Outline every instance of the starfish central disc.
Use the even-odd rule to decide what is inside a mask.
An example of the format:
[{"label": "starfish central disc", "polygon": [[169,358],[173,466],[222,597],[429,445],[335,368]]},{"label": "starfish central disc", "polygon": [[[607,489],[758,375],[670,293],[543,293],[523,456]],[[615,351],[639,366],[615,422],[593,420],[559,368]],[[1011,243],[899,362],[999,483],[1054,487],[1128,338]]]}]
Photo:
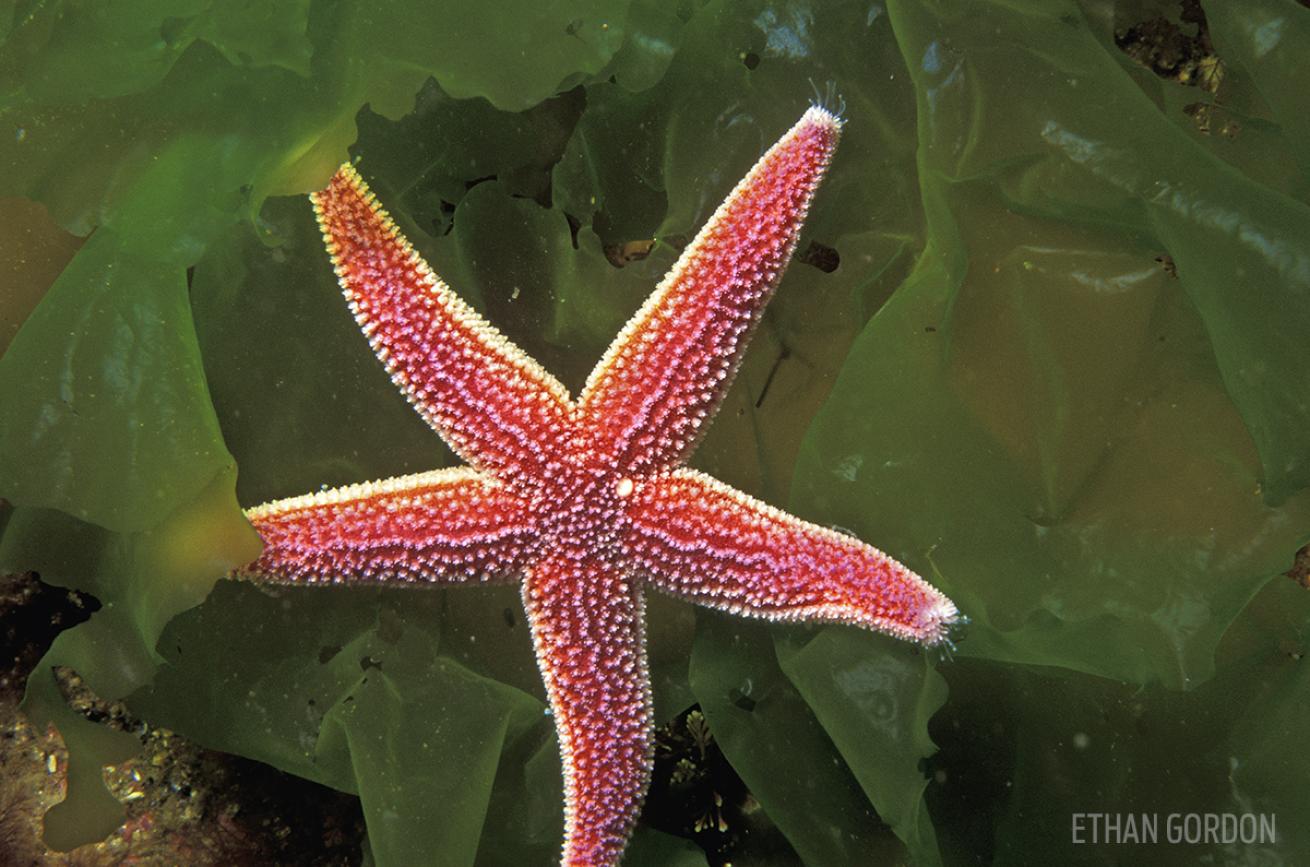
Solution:
[{"label": "starfish central disc", "polygon": [[850,624],[933,646],[960,617],[953,603],[906,567],[865,543],[779,511],[684,465],[734,377],[748,339],[787,265],[809,206],[839,140],[841,120],[816,106],[776,143],[738,184],[608,349],[577,398],[451,291],[411,248],[352,167],[344,166],[312,201],[348,304],[377,356],[416,410],[468,466],[362,484],[268,503],[246,513],[266,543],[262,556],[239,573],[251,579],[297,584],[336,582],[423,582],[448,586],[493,581],[521,581],[523,601],[558,734],[565,793],[564,865],[617,864],[635,825],[652,767],[652,708],[645,647],[644,586],[743,616]]}]

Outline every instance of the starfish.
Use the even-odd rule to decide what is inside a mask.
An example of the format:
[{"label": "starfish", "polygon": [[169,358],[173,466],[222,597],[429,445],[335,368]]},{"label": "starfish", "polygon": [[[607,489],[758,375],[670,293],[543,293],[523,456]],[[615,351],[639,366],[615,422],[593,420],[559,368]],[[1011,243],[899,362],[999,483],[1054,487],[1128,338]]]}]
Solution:
[{"label": "starfish", "polygon": [[793,251],[809,204],[838,144],[842,120],[821,107],[811,107],[739,183],[608,349],[577,398],[442,283],[399,232],[351,165],[342,166],[325,189],[310,197],[344,293],[371,347],[415,409],[467,465],[338,488],[260,505],[246,513],[266,545],[260,558],[238,572],[243,578],[293,584],[366,582],[462,585],[521,581],[522,598],[557,733],[564,779],[565,821],[562,863],[568,867],[617,864],[634,827],[652,769],[652,698],[645,651],[645,586],[718,610],[773,620],[851,624],[932,646],[943,642],[960,617],[952,601],[896,560],[848,535],[800,520],[684,465],[729,386],[750,336]]}]

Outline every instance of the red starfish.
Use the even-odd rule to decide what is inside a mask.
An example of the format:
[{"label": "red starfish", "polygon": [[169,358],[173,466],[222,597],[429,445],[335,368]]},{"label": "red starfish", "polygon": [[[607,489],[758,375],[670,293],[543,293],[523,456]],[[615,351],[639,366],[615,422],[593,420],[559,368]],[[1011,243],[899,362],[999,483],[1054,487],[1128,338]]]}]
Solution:
[{"label": "red starfish", "polygon": [[248,576],[300,584],[363,581],[462,584],[521,579],[523,600],[559,737],[566,799],[564,865],[616,864],[633,829],[652,768],[652,704],[645,654],[643,586],[749,617],[854,624],[931,645],[942,642],[959,613],[947,598],[897,561],[849,536],[799,520],[683,465],[726,391],[754,326],[788,262],[811,199],[838,142],[841,120],[818,107],[810,109],[741,181],[604,355],[577,399],[445,286],[403,238],[353,169],[345,165],[312,200],[345,295],[372,347],[415,408],[469,466],[361,484],[261,505],[247,513],[266,544],[261,558],[241,571]]}]

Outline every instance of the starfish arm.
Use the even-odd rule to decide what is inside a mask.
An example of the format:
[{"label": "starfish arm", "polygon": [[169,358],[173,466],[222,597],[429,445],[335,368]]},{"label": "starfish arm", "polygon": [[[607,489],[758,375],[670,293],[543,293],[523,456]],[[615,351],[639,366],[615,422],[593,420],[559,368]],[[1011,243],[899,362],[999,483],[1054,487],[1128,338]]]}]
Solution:
[{"label": "starfish arm", "polygon": [[699,472],[683,469],[655,475],[637,484],[626,502],[628,523],[624,545],[629,564],[660,590],[712,608],[774,620],[802,620],[853,624],[931,646],[943,641],[960,615],[952,602],[915,573],[882,552],[854,538],[790,516]]},{"label": "starfish arm", "polygon": [[579,399],[579,412],[595,433],[594,445],[605,459],[634,473],[673,467],[690,453],[702,430],[717,409],[735,373],[748,338],[787,265],[812,198],[839,140],[841,121],[825,109],[814,107],[757,162],[691,243],[657,289],[623,329],[591,375]]},{"label": "starfish arm", "polygon": [[523,586],[524,601],[559,740],[565,790],[565,834],[562,863],[566,867],[602,867],[617,864],[637,819],[649,781],[652,764],[652,701],[645,653],[644,600],[639,585],[598,558],[579,551],[556,549],[531,567]]},{"label": "starfish arm", "polygon": [[278,583],[302,584],[358,582],[471,583],[508,579],[523,573],[536,532],[522,500],[496,481],[467,468],[454,468],[348,486],[263,504],[245,513],[266,545],[259,559],[237,571],[237,576]]},{"label": "starfish arm", "polygon": [[441,282],[403,236],[352,167],[342,166],[326,188],[311,197],[329,252],[352,312],[394,381],[423,417],[459,456],[475,468],[538,477],[551,455],[558,454],[572,407],[566,389]]}]

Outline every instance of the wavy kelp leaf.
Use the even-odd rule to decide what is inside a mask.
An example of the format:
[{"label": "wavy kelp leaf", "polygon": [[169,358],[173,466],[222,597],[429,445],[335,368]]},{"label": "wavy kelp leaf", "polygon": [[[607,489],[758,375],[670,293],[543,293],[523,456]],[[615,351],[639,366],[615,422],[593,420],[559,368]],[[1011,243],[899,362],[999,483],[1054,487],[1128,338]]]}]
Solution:
[{"label": "wavy kelp leaf", "polygon": [[[252,72],[234,68],[209,46],[194,41],[152,89],[112,99],[27,88],[0,108],[13,133],[0,143],[6,189],[43,201],[60,223],[81,233],[105,223],[46,297],[47,312],[37,309],[2,362],[49,373],[78,390],[38,389],[26,374],[7,379],[0,402],[29,410],[4,416],[11,435],[3,449],[21,447],[22,483],[74,514],[137,533],[122,537],[105,561],[92,564],[85,577],[105,606],[99,619],[65,635],[39,670],[31,710],[59,721],[90,800],[98,790],[98,766],[110,756],[94,752],[93,735],[48,692],[50,665],[71,664],[97,694],[118,697],[126,670],[134,682],[148,680],[156,660],[152,649],[160,623],[204,594],[175,601],[168,589],[191,587],[164,567],[157,575],[171,578],[159,589],[139,561],[143,534],[169,532],[161,517],[187,504],[231,460],[218,438],[191,332],[184,268],[263,194],[246,192],[293,179],[304,150],[335,134],[342,149],[349,131],[338,129],[337,113],[349,118],[355,109],[330,105],[337,90],[313,88],[281,68]],[[85,820],[85,812],[62,807],[46,824],[51,837],[69,845],[97,832],[97,822]],[[118,49],[74,25],[62,46],[84,61]],[[247,546],[213,559],[203,577],[207,582],[254,553]],[[105,93],[132,90],[141,83],[113,79],[114,59],[107,55]],[[141,21],[121,20],[113,25],[139,34]],[[4,533],[7,544],[25,526],[10,523]],[[241,521],[229,495],[227,520]],[[111,667],[109,660],[135,660],[131,667]],[[74,416],[66,405],[73,395],[81,400]],[[67,454],[69,461],[48,463],[52,454]],[[6,42],[31,37],[28,29]]]},{"label": "wavy kelp leaf", "polygon": [[82,248],[26,322],[0,362],[0,399],[7,408],[0,425],[0,494],[18,505],[58,508],[78,518],[121,532],[139,531],[156,525],[180,504],[196,496],[232,460],[224,448],[210,403],[187,302],[185,276],[181,270],[126,252],[114,232],[100,231]]},{"label": "wavy kelp leaf", "polygon": [[[225,581],[206,604],[175,619],[160,644],[168,661],[151,686],[130,698],[131,706],[211,747],[246,755],[360,796],[368,823],[370,848],[377,864],[406,864],[434,857],[444,864],[472,864],[483,829],[502,750],[543,721],[542,703],[524,693],[475,674],[442,652],[441,595],[422,591],[283,589],[273,593]],[[213,638],[239,632],[247,636],[237,647]]]},{"label": "wavy kelp leaf", "polygon": [[[948,672],[952,698],[941,714],[940,731],[969,730],[978,733],[967,748],[961,737],[943,770],[950,780],[944,794],[1000,792],[980,805],[999,814],[994,825],[985,824],[967,846],[968,853],[990,852],[992,864],[1104,865],[1128,858],[1171,867],[1201,863],[1301,863],[1310,853],[1310,838],[1298,821],[1304,799],[1303,720],[1306,699],[1303,656],[1307,631],[1305,590],[1284,578],[1269,585],[1233,625],[1221,644],[1216,678],[1191,692],[1179,693],[1156,686],[1145,688],[1069,673],[966,662]],[[1278,839],[1251,843],[1214,841],[1169,842],[1169,834],[1189,813],[1194,831],[1205,815],[1274,815]],[[1122,835],[1128,818],[1153,817],[1159,843],[1106,843],[1106,826],[1099,826],[1100,844],[1092,843],[1093,813],[1119,815]],[[964,840],[968,806],[962,801],[937,811],[940,832]]]},{"label": "wavy kelp leaf", "polygon": [[8,263],[4,276],[6,291],[0,298],[0,357],[4,354],[22,322],[27,318],[82,244],[82,240],[64,231],[53,222],[45,208],[38,204],[21,198],[0,199],[0,248],[23,251],[22,257]]},{"label": "wavy kelp leaf", "polygon": [[965,236],[980,263],[952,305],[951,282],[934,261],[926,265],[865,329],[803,449],[794,495],[829,520],[850,527],[938,580],[973,619],[964,653],[1075,669],[1138,682],[1160,680],[1179,688],[1209,677],[1214,646],[1226,625],[1268,576],[1286,567],[1307,519],[1306,497],[1271,508],[1258,495],[1256,455],[1219,381],[1201,324],[1173,281],[1144,273],[1145,251],[1064,247],[1060,229],[1029,222],[1008,231],[1003,220],[972,218]]},{"label": "wavy kelp leaf", "polygon": [[[467,5],[455,10],[399,1],[384,9],[345,3],[311,8],[288,3],[269,13],[256,3],[242,16],[226,6],[218,24],[207,4],[167,11],[153,3],[125,4],[97,15],[59,18],[52,6],[9,35],[6,45],[22,77],[10,86],[18,96],[0,107],[0,115],[15,133],[0,140],[5,191],[43,200],[63,225],[82,234],[114,210],[123,196],[172,194],[189,206],[165,209],[155,217],[166,227],[216,206],[233,220],[271,192],[306,191],[321,186],[353,136],[353,115],[366,101],[383,114],[397,115],[412,107],[414,91],[431,74],[458,96],[483,96],[521,110],[553,94],[562,80],[601,69],[622,42],[624,9],[581,4]],[[207,167],[210,177],[138,192],[135,187],[157,154],[192,137],[211,152],[196,164]],[[30,58],[57,64],[77,58],[76,74],[95,68],[94,78],[75,87]],[[84,58],[104,54],[104,64],[87,65]],[[160,56],[147,64],[139,52]],[[109,38],[104,28],[129,35]],[[100,145],[88,153],[86,141]],[[526,39],[535,50],[522,51]]]},{"label": "wavy kelp leaf", "polygon": [[1231,4],[1211,4],[1205,9],[1217,52],[1228,64],[1238,64],[1254,81],[1261,95],[1271,108],[1275,119],[1282,128],[1283,138],[1296,154],[1303,173],[1310,180],[1310,120],[1296,95],[1310,89],[1310,70],[1304,60],[1304,47],[1310,44],[1310,20],[1296,0],[1259,0],[1235,9]]},{"label": "wavy kelp leaf", "polygon": [[[98,587],[100,562],[113,560],[113,547],[119,536],[96,525],[76,520],[59,511],[26,507],[10,508],[4,534],[0,538],[0,567],[7,572],[34,571],[48,583],[91,594]],[[109,581],[121,580],[121,576],[106,572]]]},{"label": "wavy kelp leaf", "polygon": [[125,806],[104,786],[103,767],[125,761],[141,751],[140,741],[129,732],[120,732],[89,720],[70,707],[55,678],[54,666],[66,666],[75,670],[103,668],[105,662],[118,666],[128,662],[137,673],[150,670],[148,659],[125,659],[122,634],[132,629],[117,612],[100,612],[91,621],[58,637],[29,677],[22,710],[36,727],[55,726],[68,752],[64,798],[44,813],[42,839],[53,850],[63,852],[106,837],[122,825],[126,816]]},{"label": "wavy kelp leaf", "polygon": [[[476,864],[491,866],[512,863],[548,863],[557,858],[561,848],[563,823],[563,791],[557,743],[549,717],[543,714],[534,728],[503,752],[487,812],[487,823],[478,847]],[[453,617],[445,627],[447,634],[453,634],[461,627]],[[466,647],[472,643],[465,634],[454,643]],[[448,595],[447,600],[461,597]]]},{"label": "wavy kelp leaf", "polygon": [[228,62],[234,65],[262,66],[267,65],[280,66],[307,78],[311,73],[310,60],[313,49],[308,38],[310,0],[288,0],[276,3],[261,3],[256,0],[248,0],[238,5],[230,2],[212,3],[193,18],[178,18],[176,12],[164,21],[160,31],[170,43],[179,44],[190,38],[203,39],[220,51]]},{"label": "wavy kelp leaf", "polygon": [[153,649],[165,624],[179,612],[198,604],[208,593],[218,575],[258,554],[258,541],[236,507],[232,472],[223,472],[197,497],[150,529],[135,533],[113,533],[52,510],[21,508],[14,511],[0,539],[0,569],[7,571],[35,570],[49,583],[76,588],[105,602],[86,624],[60,634],[30,676],[23,709],[37,726],[56,724],[69,750],[69,786],[67,798],[46,815],[44,832],[48,843],[61,851],[102,837],[122,821],[122,805],[106,792],[100,766],[120,761],[140,749],[137,740],[89,722],[69,707],[54,678],[55,667],[72,668],[102,699],[117,700],[149,681],[160,658]]},{"label": "wavy kelp leaf", "polygon": [[[1261,458],[1265,495],[1275,503],[1310,483],[1310,374],[1298,358],[1298,338],[1310,325],[1310,240],[1310,206],[1251,182],[1189,138],[1120,73],[1119,63],[1085,25],[1075,6],[1060,4],[1036,15],[998,5],[989,9],[987,34],[975,26],[976,6],[945,2],[931,12],[917,5],[893,3],[889,7],[921,95],[924,160],[945,182],[1022,172],[1034,163],[1088,177],[1082,184],[1033,190],[1016,206],[1080,214],[1083,220],[1107,221],[1148,233],[1171,255],[1181,282],[1205,322],[1225,384],[1254,439]],[[1018,74],[1033,83],[1024,100],[1015,100],[1007,82]],[[1091,201],[1083,197],[1089,183],[1101,188]],[[1120,197],[1112,210],[1102,211],[1107,195]],[[1040,55],[1026,48],[1033,40],[1047,47]]]},{"label": "wavy kelp leaf", "polygon": [[640,825],[636,831],[624,855],[623,864],[638,867],[701,867],[706,863],[705,853],[701,848],[687,840]]},{"label": "wavy kelp leaf", "polygon": [[[1297,152],[1298,143],[1285,135],[1280,121],[1261,92],[1256,79],[1230,49],[1226,38],[1220,39],[1221,21],[1211,16],[1206,23],[1179,20],[1194,7],[1176,3],[1175,8],[1119,8],[1083,6],[1090,27],[1144,93],[1156,104],[1161,114],[1198,145],[1260,185],[1310,203],[1310,178],[1303,174]],[[1177,36],[1188,58],[1171,69],[1166,43],[1159,38],[1165,31]]]},{"label": "wavy kelp leaf", "polygon": [[[1003,182],[988,182],[1025,153],[1042,154],[1041,124],[1012,118],[1014,99],[990,97],[974,75],[974,63],[1005,65],[1007,74],[1039,75],[1024,65],[1048,61],[1020,50],[1019,35],[968,55],[930,37],[921,13],[892,7],[897,28],[923,35],[922,62],[911,63],[923,87],[924,128],[939,145],[923,151],[932,254],[861,336],[806,446],[794,497],[933,574],[979,623],[965,652],[1072,668],[1126,679],[1186,685],[1209,676],[1213,648],[1229,620],[1264,581],[1289,563],[1308,504],[1303,496],[1277,509],[1261,502],[1254,454],[1213,367],[1209,336],[1166,271],[1152,272],[1154,254],[1138,240],[1139,221],[1094,231],[1071,223],[1134,210],[1105,194],[1079,212],[1070,202],[1057,216],[1017,216]],[[931,27],[975,31],[962,10]],[[971,111],[967,140],[955,111]],[[1086,38],[1078,28],[1062,25],[1077,45]],[[1064,101],[1051,109],[1077,112],[1080,103]],[[1039,118],[1046,102],[1022,103]]]},{"label": "wavy kelp leaf", "polygon": [[927,732],[928,720],[946,700],[946,683],[918,652],[854,629],[824,629],[804,642],[791,635],[778,642],[778,658],[781,666],[822,725],[879,815],[906,845],[912,862],[917,865],[941,864],[934,829],[922,797],[928,783],[922,768],[923,760],[937,751]]},{"label": "wavy kelp leaf", "polygon": [[403,399],[373,355],[347,307],[329,263],[307,198],[271,198],[260,216],[267,235],[262,239],[247,227],[237,227],[197,265],[193,281],[199,343],[206,360],[211,390],[226,442],[240,460],[239,499],[247,506],[327,485],[335,485],[429,469],[451,459],[447,450]]},{"label": "wavy kelp leaf", "polygon": [[[606,82],[588,87],[588,107],[555,174],[557,203],[585,224],[591,222],[605,243],[684,235],[697,229],[717,206],[721,196],[818,94],[812,82],[835,82],[850,121],[823,195],[846,204],[837,210],[846,232],[854,228],[846,220],[859,214],[858,228],[885,231],[917,223],[918,203],[914,183],[914,99],[891,28],[882,9],[851,3],[728,4],[710,1],[682,26],[678,50],[664,75],[652,89],[635,94]],[[825,210],[816,206],[810,230],[830,235]]]},{"label": "wavy kelp leaf", "polygon": [[[59,852],[107,836],[124,821],[125,807],[104,787],[102,766],[123,761],[139,751],[140,743],[134,736],[93,723],[74,711],[62,694],[52,669],[57,665],[101,675],[110,689],[135,686],[135,678],[151,669],[150,653],[140,647],[139,634],[122,608],[96,611],[89,621],[59,635],[28,677],[23,709],[35,726],[56,725],[68,751],[65,798],[45,813],[44,841]],[[0,569],[9,572],[34,570],[47,582],[89,592],[98,588],[94,575],[103,570],[103,560],[123,567],[118,535],[49,509],[15,508],[0,537]]]},{"label": "wavy kelp leaf", "polygon": [[[375,590],[350,591],[351,605],[330,606],[327,594],[312,592],[298,594],[291,601],[250,585],[220,581],[204,604],[178,616],[167,628],[159,647],[165,661],[152,682],[130,697],[132,708],[207,745],[263,760],[274,766],[345,791],[356,791],[348,753],[338,750],[321,760],[315,753],[324,716],[356,686],[367,670],[379,616]],[[221,639],[234,634],[234,619],[242,620],[242,642]]]},{"label": "wavy kelp leaf", "polygon": [[899,854],[900,846],[872,812],[867,799],[818,720],[779,666],[768,630],[760,625],[715,614],[698,612],[697,640],[693,650],[690,675],[692,687],[717,742],[756,800],[807,864],[841,864],[891,861]]},{"label": "wavy kelp leaf", "polygon": [[[1288,863],[1310,857],[1310,830],[1293,818],[1304,798],[1304,781],[1310,778],[1310,757],[1301,747],[1304,741],[1304,722],[1310,712],[1310,671],[1305,664],[1306,646],[1310,639],[1310,617],[1306,616],[1306,589],[1289,582],[1275,582],[1258,597],[1231,643],[1239,649],[1225,684],[1236,691],[1226,694],[1217,687],[1211,692],[1216,701],[1227,701],[1243,710],[1227,736],[1233,800],[1245,811],[1279,815],[1280,846],[1275,849]],[[1250,698],[1233,700],[1244,694]]]},{"label": "wavy kelp leaf", "polygon": [[[270,146],[297,148],[335,123],[324,99],[304,99],[311,88],[282,69],[255,73],[234,68],[199,42],[181,56],[158,86],[143,94],[62,107],[12,100],[3,111],[17,131],[0,149],[6,177],[17,191],[46,201],[63,224],[86,231],[93,220],[106,224],[67,270],[6,354],[0,392],[8,408],[0,449],[5,468],[21,462],[32,469],[5,473],[11,500],[55,506],[118,530],[142,530],[191,497],[230,459],[219,441],[190,329],[183,269],[250,205],[242,187],[279,183],[267,171],[292,169],[297,158],[268,158]],[[289,116],[282,125],[267,122],[283,84]],[[88,139],[103,145],[87,152]]]},{"label": "wavy kelp leaf", "polygon": [[364,41],[385,48],[377,57],[386,65],[422,70],[436,78],[447,92],[458,98],[482,96],[500,109],[524,110],[570,86],[571,81],[602,70],[622,44],[628,4],[592,0],[550,0],[534,3],[470,3],[453,6],[391,0],[383,4],[367,4],[367,14],[359,14],[356,24]]},{"label": "wavy kelp leaf", "polygon": [[315,187],[341,158],[353,132],[348,122],[366,97],[395,102],[392,90],[402,90],[406,102],[423,77],[416,73],[406,82],[377,84],[359,74],[341,74],[339,64],[349,57],[350,42],[334,41],[329,19],[321,29],[315,79],[307,79],[281,67],[233,66],[213,45],[195,40],[156,84],[111,98],[85,95],[77,99],[34,96],[0,105],[0,116],[14,133],[0,140],[0,155],[5,191],[43,201],[62,225],[80,235],[114,218],[122,208],[139,213],[137,225],[153,230],[148,246],[164,242],[157,255],[181,254],[183,264],[191,264],[217,230],[248,215],[270,191]]},{"label": "wavy kelp leaf", "polygon": [[207,0],[165,0],[116,0],[87,9],[64,3],[37,4],[18,17],[12,30],[0,34],[6,41],[6,52],[0,66],[0,78],[6,93],[18,93],[28,101],[71,105],[87,99],[104,99],[143,91],[159,83],[186,49],[199,38],[218,48],[233,65],[279,65],[308,76],[310,47],[307,37],[308,0],[271,4],[246,3],[239,6]]},{"label": "wavy kelp leaf", "polygon": [[661,162],[668,118],[664,89],[633,95],[615,86],[600,84],[587,88],[588,108],[575,127],[564,154],[553,173],[554,200],[559,208],[584,224],[591,226],[606,244],[652,238],[664,216],[666,207]]},{"label": "wavy kelp leaf", "polygon": [[550,172],[583,108],[582,90],[572,91],[518,113],[499,109],[482,99],[456,99],[447,94],[435,80],[429,80],[418,94],[413,111],[394,121],[366,109],[359,114],[359,137],[350,151],[361,158],[357,164],[371,188],[390,208],[414,221],[404,229],[439,236],[451,231],[453,211],[477,182],[498,179],[512,194],[545,202],[549,199]]},{"label": "wavy kelp leaf", "polygon": [[163,0],[117,0],[88,9],[75,9],[61,3],[33,5],[21,16],[15,15],[15,26],[5,36],[5,60],[0,66],[0,81],[6,94],[20,93],[26,99],[68,104],[87,99],[106,98],[141,91],[160,82],[187,46],[163,38],[162,30],[168,18],[193,16],[206,8],[205,0],[190,0],[180,3]]},{"label": "wavy kelp leaf", "polygon": [[[629,6],[623,42],[609,66],[614,81],[629,91],[636,93],[654,86],[664,74],[681,46],[683,25],[692,17],[692,8],[690,3],[672,4],[656,0],[637,0]],[[607,78],[602,71],[596,78]]]},{"label": "wavy kelp leaf", "polygon": [[[322,750],[348,750],[369,832],[369,847],[377,865],[405,865],[435,858],[454,865],[474,863],[495,774],[512,722],[522,729],[541,716],[541,706],[522,695],[523,708],[517,719],[508,718],[502,709],[506,702],[498,684],[475,676],[448,661],[436,660],[422,672],[432,685],[444,715],[433,719],[412,687],[413,673],[396,678],[383,671],[363,678],[355,690],[328,713],[321,736]],[[490,715],[478,712],[479,704],[493,709]]]},{"label": "wavy kelp leaf", "polygon": [[616,269],[606,260],[597,237],[588,229],[580,229],[574,237],[565,214],[524,199],[512,198],[499,182],[475,186],[457,208],[452,239],[465,275],[461,282],[487,301],[487,309],[494,320],[522,332],[524,341],[537,345],[534,355],[576,394],[613,336],[652,290],[671,258],[663,254],[632,268]]}]

